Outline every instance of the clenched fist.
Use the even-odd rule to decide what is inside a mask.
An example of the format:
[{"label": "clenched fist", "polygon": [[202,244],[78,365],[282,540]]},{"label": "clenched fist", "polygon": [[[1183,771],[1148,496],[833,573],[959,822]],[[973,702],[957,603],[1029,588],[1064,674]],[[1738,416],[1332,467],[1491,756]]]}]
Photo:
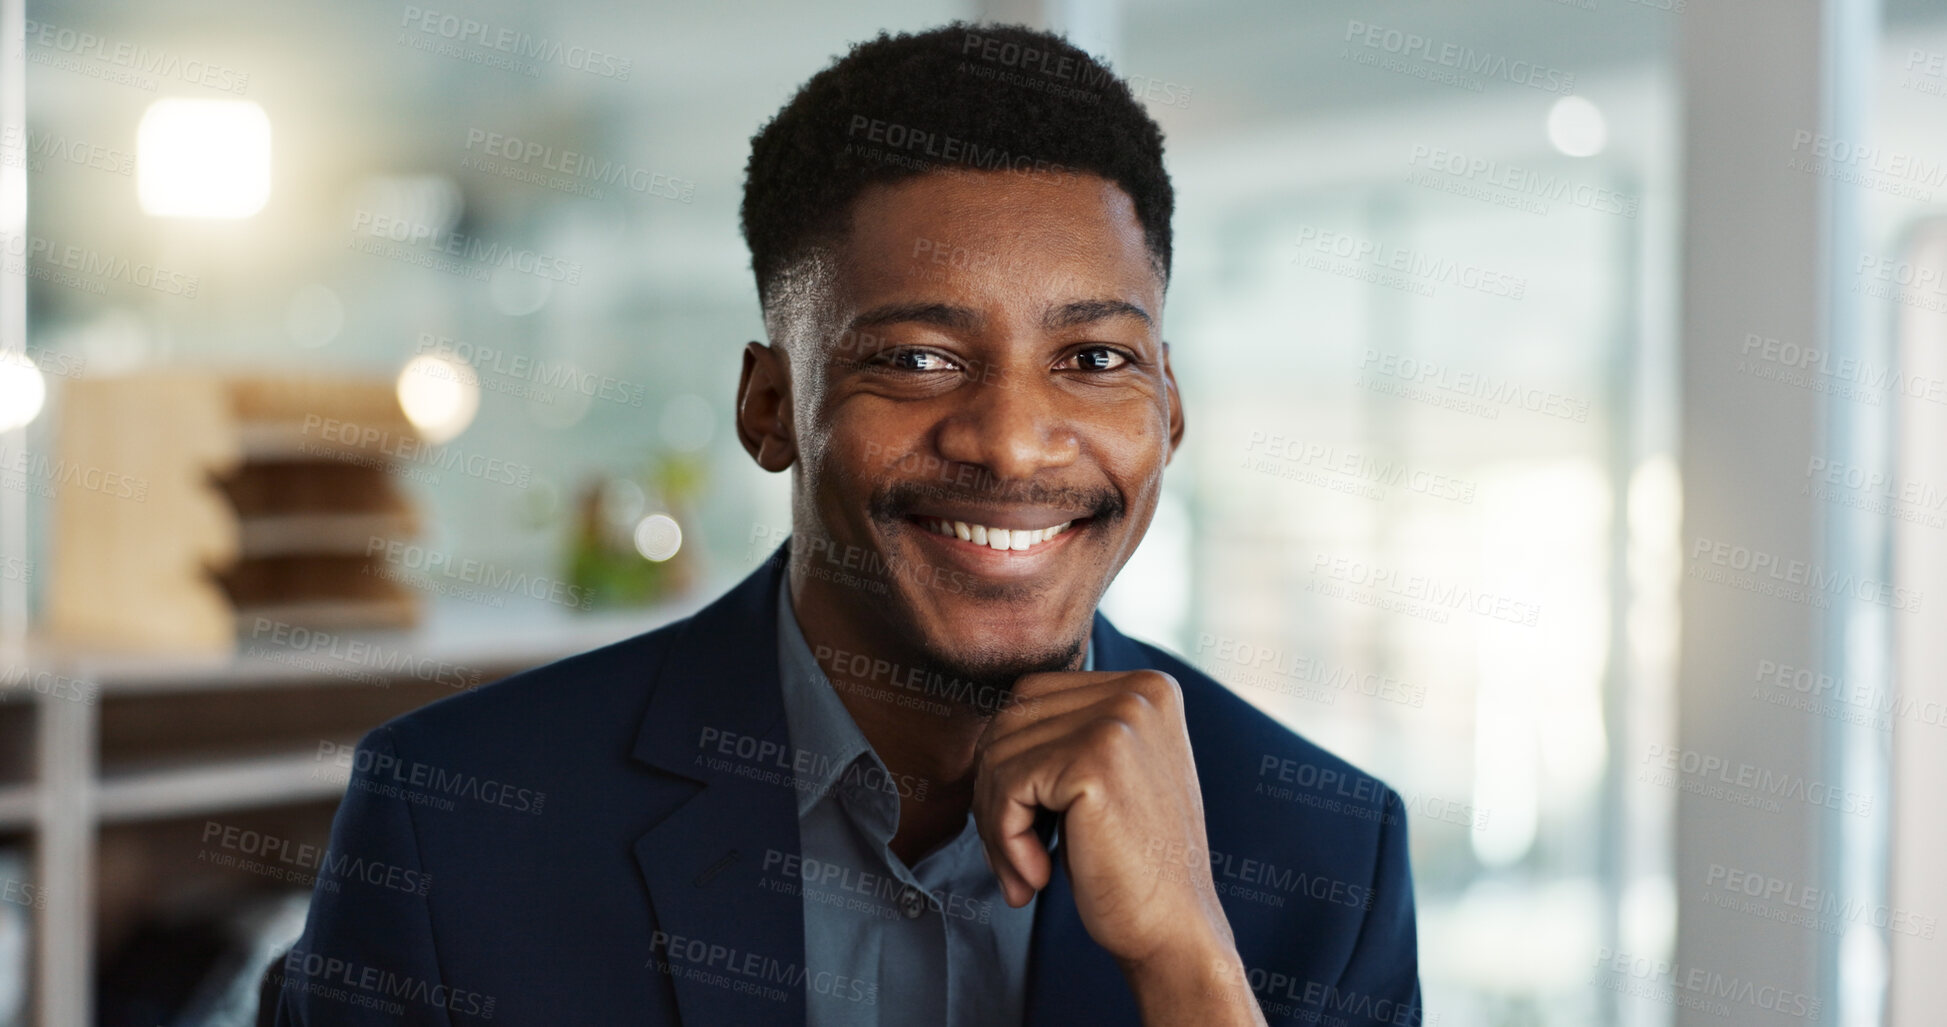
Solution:
[{"label": "clenched fist", "polygon": [[1117,958],[1149,1023],[1264,1023],[1255,1001],[1238,999],[1245,973],[1206,861],[1158,860],[1157,852],[1207,853],[1203,807],[1179,687],[1166,673],[1144,670],[1125,672],[1057,672],[1026,675],[1015,684],[1016,701],[994,717],[977,745],[972,811],[990,862],[1012,907],[1024,906],[1052,877],[1051,857],[1033,828],[1039,809],[1062,813],[1063,849],[1082,923],[1095,941]]}]

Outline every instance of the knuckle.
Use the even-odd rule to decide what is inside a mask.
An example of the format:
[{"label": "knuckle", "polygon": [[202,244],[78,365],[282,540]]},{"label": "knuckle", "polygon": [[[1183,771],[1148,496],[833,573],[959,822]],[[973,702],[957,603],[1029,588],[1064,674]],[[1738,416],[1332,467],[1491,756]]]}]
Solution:
[{"label": "knuckle", "polygon": [[1139,673],[1137,689],[1156,706],[1164,706],[1180,703],[1181,695],[1180,685],[1173,676],[1161,671],[1147,670]]},{"label": "knuckle", "polygon": [[1118,694],[1110,700],[1109,707],[1111,715],[1130,723],[1136,723],[1147,717],[1154,708],[1154,700],[1138,691],[1126,691]]},{"label": "knuckle", "polygon": [[1091,722],[1086,729],[1089,736],[1090,748],[1098,750],[1111,749],[1127,745],[1134,741],[1135,732],[1129,720],[1122,716],[1106,715]]}]

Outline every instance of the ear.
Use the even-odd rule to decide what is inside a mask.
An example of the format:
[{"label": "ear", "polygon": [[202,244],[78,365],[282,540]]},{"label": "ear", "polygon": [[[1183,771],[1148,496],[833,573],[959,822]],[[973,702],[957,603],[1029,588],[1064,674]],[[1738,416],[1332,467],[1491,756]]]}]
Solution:
[{"label": "ear", "polygon": [[1166,465],[1173,457],[1180,445],[1185,432],[1185,417],[1179,389],[1170,364],[1168,342],[1162,342],[1163,372],[1166,386],[1169,426],[1169,452],[1166,456]]},{"label": "ear", "polygon": [[753,341],[746,345],[736,400],[736,427],[739,440],[758,465],[768,472],[780,472],[790,467],[796,460],[795,434],[790,422],[791,402],[787,362],[779,349]]}]

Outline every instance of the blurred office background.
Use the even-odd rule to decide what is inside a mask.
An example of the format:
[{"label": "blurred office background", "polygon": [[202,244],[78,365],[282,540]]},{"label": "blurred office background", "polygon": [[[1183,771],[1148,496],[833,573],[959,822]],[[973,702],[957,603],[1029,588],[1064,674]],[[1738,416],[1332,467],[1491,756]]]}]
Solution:
[{"label": "blurred office background", "polygon": [[1495,0],[1470,3],[1121,0],[681,4],[449,2],[111,4],[13,0],[5,6],[0,543],[0,884],[0,1023],[249,1023],[254,969],[295,931],[339,788],[331,754],[383,717],[510,671],[655,626],[709,599],[757,565],[789,531],[786,479],[757,471],[729,429],[741,343],[763,335],[736,214],[748,138],[804,79],[860,38],[965,17],[1059,27],[1130,79],[1166,132],[1178,246],[1165,323],[1190,422],[1152,532],[1104,604],[1124,629],[1171,646],[1286,723],[1393,784],[1407,798],[1430,1024],[1939,1023],[1943,990],[1940,661],[1947,497],[1947,9],[1921,0]]}]

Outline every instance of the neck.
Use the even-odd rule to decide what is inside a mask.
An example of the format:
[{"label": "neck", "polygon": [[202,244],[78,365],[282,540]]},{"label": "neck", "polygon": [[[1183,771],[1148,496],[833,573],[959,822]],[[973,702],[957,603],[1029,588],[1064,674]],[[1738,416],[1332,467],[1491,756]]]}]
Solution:
[{"label": "neck", "polygon": [[[891,848],[909,864],[959,833],[971,806],[976,745],[995,712],[944,696],[916,694],[910,684],[956,677],[907,640],[910,634],[876,622],[856,596],[832,594],[827,586],[804,573],[794,559],[787,581],[798,626],[819,666],[877,756],[895,778],[925,782],[924,797],[901,795],[899,825]],[[874,672],[861,676],[847,657],[864,653]],[[1082,667],[1079,654],[1070,670]]]}]

